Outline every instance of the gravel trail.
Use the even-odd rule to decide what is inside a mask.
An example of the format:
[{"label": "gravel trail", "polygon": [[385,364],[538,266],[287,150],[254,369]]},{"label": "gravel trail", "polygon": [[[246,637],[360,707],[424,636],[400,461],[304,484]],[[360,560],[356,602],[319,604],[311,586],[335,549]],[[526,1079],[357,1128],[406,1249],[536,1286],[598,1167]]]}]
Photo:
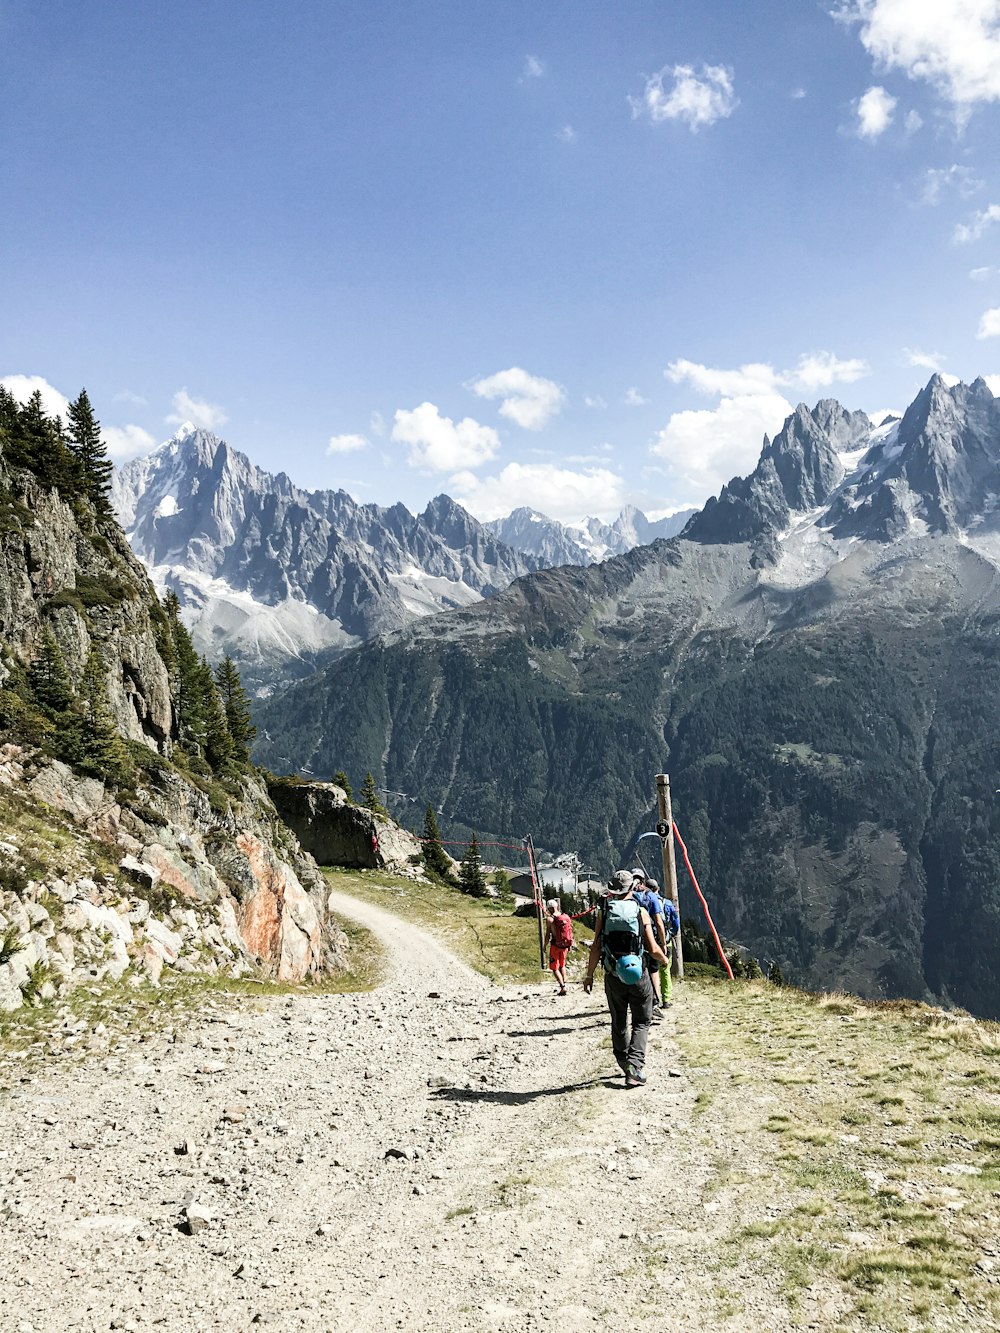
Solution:
[{"label": "gravel trail", "polygon": [[[32,1333],[119,1329],[334,1329],[481,1330],[689,1328],[713,1307],[703,1261],[705,1205],[698,1193],[710,1170],[691,1126],[692,1088],[675,1063],[669,1021],[653,1031],[648,1088],[625,1094],[611,1060],[603,995],[556,997],[548,986],[498,988],[462,964],[429,935],[374,907],[337,893],[332,906],[376,933],[388,952],[387,981],[370,994],[221,1000],[192,1014],[183,1029],[151,1034],[91,1063],[6,1074],[0,1117],[0,1330]],[[188,1235],[183,1209],[206,1210],[207,1226]]]}]

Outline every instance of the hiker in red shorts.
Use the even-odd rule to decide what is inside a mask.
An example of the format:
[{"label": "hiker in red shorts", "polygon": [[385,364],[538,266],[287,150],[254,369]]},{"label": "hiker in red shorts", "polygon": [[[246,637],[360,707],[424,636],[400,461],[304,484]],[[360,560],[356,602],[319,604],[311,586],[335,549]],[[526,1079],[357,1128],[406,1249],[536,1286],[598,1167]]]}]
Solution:
[{"label": "hiker in red shorts", "polygon": [[573,942],[573,932],[571,918],[560,910],[561,905],[558,899],[551,899],[546,904],[546,930],[545,941],[549,949],[549,966],[559,987],[558,995],[567,995],[565,967],[567,956]]}]

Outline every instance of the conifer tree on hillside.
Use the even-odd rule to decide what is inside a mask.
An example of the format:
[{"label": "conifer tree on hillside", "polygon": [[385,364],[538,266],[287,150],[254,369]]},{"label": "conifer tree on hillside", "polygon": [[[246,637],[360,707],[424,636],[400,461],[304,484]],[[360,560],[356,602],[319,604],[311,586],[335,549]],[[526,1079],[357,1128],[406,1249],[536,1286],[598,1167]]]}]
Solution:
[{"label": "conifer tree on hillside", "polygon": [[198,669],[198,687],[201,694],[205,731],[204,756],[212,771],[220,773],[231,767],[237,758],[235,746],[227,722],[226,710],[211,668],[206,659],[202,657]]},{"label": "conifer tree on hillside", "polygon": [[65,499],[71,500],[80,489],[82,473],[77,455],[68,445],[60,418],[48,418],[45,412],[40,390],[34,390],[27,403],[18,412],[17,422],[9,448],[10,460],[14,465],[29,469],[45,489],[58,489]]},{"label": "conifer tree on hillside", "polygon": [[67,746],[70,762],[84,770],[114,783],[124,782],[130,776],[131,768],[124,745],[116,727],[107,696],[107,675],[105,667],[96,649],[90,651],[81,680],[79,697],[80,712],[74,720],[73,735]]},{"label": "conifer tree on hillside", "polygon": [[476,897],[485,897],[487,892],[487,886],[482,867],[478,844],[477,836],[473,834],[464,857],[460,865],[459,876],[459,886],[462,891]]},{"label": "conifer tree on hillside", "polygon": [[369,770],[366,775],[362,788],[361,802],[362,806],[378,816],[387,817],[389,813],[379,799],[374,777]]},{"label": "conifer tree on hillside", "polygon": [[253,724],[249,699],[242,685],[239,672],[232,658],[227,654],[217,666],[215,672],[215,681],[222,699],[228,730],[232,742],[234,759],[241,765],[249,764],[251,747],[257,731]]},{"label": "conifer tree on hillside", "polygon": [[81,389],[77,399],[70,404],[68,411],[68,433],[69,441],[79,461],[83,489],[98,515],[103,518],[110,517],[113,512],[110,497],[110,489],[113,467],[101,436],[100,423],[96,420],[86,389]]},{"label": "conifer tree on hillside", "polygon": [[72,704],[74,696],[69,674],[61,651],[52,629],[46,627],[38,653],[28,670],[28,679],[36,700],[44,708],[57,713],[65,712]]},{"label": "conifer tree on hillside", "polygon": [[432,804],[428,803],[425,815],[423,829],[423,860],[426,868],[445,879],[451,880],[452,876],[451,863],[443,847],[435,811]]},{"label": "conifer tree on hillside", "polygon": [[338,770],[333,776],[333,782],[343,789],[349,801],[353,800],[353,790],[347,775],[343,770]]}]

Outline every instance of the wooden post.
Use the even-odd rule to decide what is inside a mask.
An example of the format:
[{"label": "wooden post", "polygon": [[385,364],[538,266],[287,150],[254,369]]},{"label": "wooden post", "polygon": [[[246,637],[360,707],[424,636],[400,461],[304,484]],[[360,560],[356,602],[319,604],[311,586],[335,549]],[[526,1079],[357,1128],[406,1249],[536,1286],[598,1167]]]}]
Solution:
[{"label": "wooden post", "polygon": [[528,855],[535,900],[540,960],[540,967],[544,971],[546,967],[546,962],[544,942],[544,928],[543,924],[544,908],[541,887],[537,874],[532,837],[528,835],[524,840]]},{"label": "wooden post", "polygon": [[[673,826],[669,776],[664,773],[656,774],[658,818],[657,831],[661,838],[662,861],[665,892],[672,902],[680,917],[673,831]],[[682,942],[679,931],[674,941],[671,973],[678,980],[683,980],[684,974]]]}]

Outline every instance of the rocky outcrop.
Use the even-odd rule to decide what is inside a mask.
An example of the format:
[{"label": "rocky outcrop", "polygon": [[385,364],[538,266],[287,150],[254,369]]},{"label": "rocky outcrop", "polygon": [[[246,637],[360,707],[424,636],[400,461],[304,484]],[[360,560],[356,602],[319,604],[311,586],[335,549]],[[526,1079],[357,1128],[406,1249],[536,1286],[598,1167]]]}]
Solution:
[{"label": "rocky outcrop", "polygon": [[[98,536],[85,532],[71,506],[56,492],[44,489],[23,472],[0,519],[0,642],[13,657],[31,661],[37,652],[45,628],[52,629],[72,679],[79,680],[92,647],[109,667],[107,680],[108,700],[120,733],[162,751],[168,751],[173,723],[168,672],[158,647],[157,630],[162,613],[146,573],[119,530],[110,526]],[[0,482],[6,481],[0,460]]]},{"label": "rocky outcrop", "polygon": [[301,845],[322,865],[390,870],[405,875],[418,875],[421,862],[421,845],[418,839],[390,819],[377,816],[365,808],[350,803],[343,789],[332,783],[279,782],[269,783],[269,793],[282,819],[297,836]]},{"label": "rocky outcrop", "polygon": [[[9,745],[0,748],[0,795],[10,800],[4,843],[0,849],[0,936],[11,955],[0,967],[0,1007],[17,1007],[26,994],[59,994],[82,980],[119,980],[126,972],[158,983],[162,970],[239,974],[253,970],[282,981],[298,981],[346,965],[345,938],[328,917],[326,883],[291,832],[278,821],[263,789],[248,777],[238,808],[219,813],[203,792],[166,770],[128,805],[102,783]],[[62,829],[61,839],[73,849],[46,864],[29,832],[32,818]],[[102,874],[92,866],[98,860],[111,867]]]}]

